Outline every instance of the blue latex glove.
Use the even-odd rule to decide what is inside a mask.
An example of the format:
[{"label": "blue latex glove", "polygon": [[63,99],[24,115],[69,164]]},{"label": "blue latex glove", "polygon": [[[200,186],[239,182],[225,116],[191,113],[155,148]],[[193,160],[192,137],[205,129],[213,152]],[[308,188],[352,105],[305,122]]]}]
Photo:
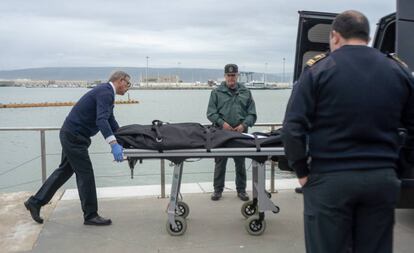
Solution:
[{"label": "blue latex glove", "polygon": [[123,147],[117,143],[113,143],[115,144],[111,144],[111,153],[113,154],[115,161],[120,162],[124,161],[123,160]]}]

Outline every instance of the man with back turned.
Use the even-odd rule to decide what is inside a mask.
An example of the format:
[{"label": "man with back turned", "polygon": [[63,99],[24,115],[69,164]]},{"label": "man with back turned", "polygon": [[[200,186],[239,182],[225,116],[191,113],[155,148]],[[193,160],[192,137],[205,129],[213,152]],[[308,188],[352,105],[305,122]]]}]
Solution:
[{"label": "man with back turned", "polygon": [[337,16],[333,23],[330,38],[331,53],[320,55],[308,61],[304,70],[294,87],[288,104],[283,127],[283,139],[289,162],[296,172],[303,190],[304,206],[305,243],[307,252],[328,253],[354,252],[369,253],[379,253],[392,252],[394,216],[394,212],[400,189],[400,181],[396,175],[397,163],[400,144],[398,127],[406,127],[408,135],[406,142],[409,152],[409,161],[414,163],[414,78],[405,65],[396,56],[384,54],[373,48],[367,47],[369,40],[369,24],[367,19],[362,13],[355,11],[346,11]]},{"label": "man with back turned", "polygon": [[83,213],[85,225],[110,225],[112,220],[101,217],[98,213],[98,208],[95,181],[92,165],[88,152],[88,148],[91,143],[90,138],[100,131],[108,144],[111,146],[111,151],[116,161],[120,163],[123,159],[123,147],[117,143],[114,133],[119,127],[113,113],[115,94],[123,95],[127,92],[131,85],[129,75],[122,71],[117,71],[111,75],[108,82],[99,85],[85,94],[76,104],[72,109],[66,119],[60,131],[60,140],[62,147],[62,153],[61,162],[59,166],[48,178],[36,194],[32,196],[24,203],[26,207],[30,212],[33,219],[39,223],[43,223],[43,219],[39,216],[41,207],[49,202],[57,190],[75,173],[77,185]]}]

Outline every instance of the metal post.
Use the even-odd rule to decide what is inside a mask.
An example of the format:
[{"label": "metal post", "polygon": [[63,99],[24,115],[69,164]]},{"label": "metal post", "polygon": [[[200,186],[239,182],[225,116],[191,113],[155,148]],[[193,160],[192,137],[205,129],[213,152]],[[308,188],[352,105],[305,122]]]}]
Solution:
[{"label": "metal post", "polygon": [[165,160],[163,159],[162,158],[160,162],[161,164],[160,172],[161,178],[161,198],[165,198]]},{"label": "metal post", "polygon": [[286,82],[285,81],[285,58],[283,58],[283,70],[282,79],[282,83]]},{"label": "metal post", "polygon": [[179,83],[180,79],[181,71],[180,66],[181,62],[178,62],[177,65],[177,81],[176,79],[177,85]]},{"label": "metal post", "polygon": [[146,56],[146,84],[148,88],[148,62],[149,56]]},{"label": "metal post", "polygon": [[[275,162],[273,161],[271,161],[271,177],[270,181],[271,183],[271,187],[270,192],[274,193],[275,191]],[[274,125],[272,126],[271,127],[271,131],[274,131],[275,129]]]},{"label": "metal post", "polygon": [[41,159],[42,177],[42,182],[43,184],[46,180],[46,152],[45,135],[45,130],[40,130],[40,134],[41,148]]}]

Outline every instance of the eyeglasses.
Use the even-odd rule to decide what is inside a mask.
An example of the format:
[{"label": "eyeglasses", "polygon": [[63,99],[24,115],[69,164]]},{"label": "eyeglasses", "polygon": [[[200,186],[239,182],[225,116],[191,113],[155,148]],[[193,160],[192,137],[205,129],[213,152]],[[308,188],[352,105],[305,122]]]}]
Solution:
[{"label": "eyeglasses", "polygon": [[125,81],[126,81],[128,89],[129,88],[132,86],[132,83],[129,81],[125,79],[121,79]]},{"label": "eyeglasses", "polygon": [[237,75],[235,74],[225,74],[229,77],[235,77]]}]

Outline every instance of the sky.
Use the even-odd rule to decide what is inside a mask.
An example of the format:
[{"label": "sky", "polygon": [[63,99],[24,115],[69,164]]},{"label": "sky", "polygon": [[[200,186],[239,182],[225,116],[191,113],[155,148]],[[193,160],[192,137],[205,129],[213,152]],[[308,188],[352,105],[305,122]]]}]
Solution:
[{"label": "sky", "polygon": [[293,70],[298,21],[298,10],[330,12],[338,13],[350,9],[359,10],[367,16],[371,24],[371,35],[374,35],[376,24],[380,18],[396,10],[396,2],[392,0],[149,0],[72,0],[68,1],[40,0],[0,0],[0,70],[49,67],[145,67],[148,59],[148,67],[169,68],[205,68],[220,69],[227,63],[235,63],[239,65],[240,70],[273,73],[282,73],[284,57],[286,72]]}]

